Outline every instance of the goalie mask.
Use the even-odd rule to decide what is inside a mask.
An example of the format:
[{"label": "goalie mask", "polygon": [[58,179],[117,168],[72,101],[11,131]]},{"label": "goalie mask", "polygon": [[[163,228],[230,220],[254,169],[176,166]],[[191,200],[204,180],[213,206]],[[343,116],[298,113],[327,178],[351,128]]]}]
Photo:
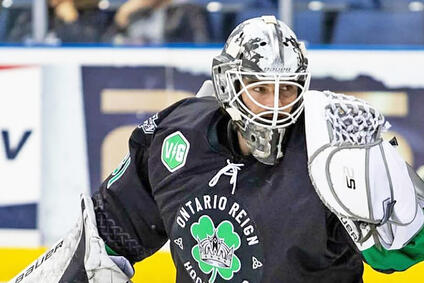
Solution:
[{"label": "goalie mask", "polygon": [[[256,159],[265,164],[272,165],[283,156],[283,139],[288,127],[296,122],[303,109],[303,94],[308,90],[310,78],[307,68],[308,63],[303,45],[297,41],[296,37],[290,28],[273,16],[265,16],[245,21],[235,28],[229,37],[221,54],[213,59],[212,73],[216,96],[221,105],[228,113],[244,139],[252,154]],[[288,100],[284,98],[284,92],[288,89],[295,90],[294,96]],[[267,94],[260,94],[265,90]]]}]

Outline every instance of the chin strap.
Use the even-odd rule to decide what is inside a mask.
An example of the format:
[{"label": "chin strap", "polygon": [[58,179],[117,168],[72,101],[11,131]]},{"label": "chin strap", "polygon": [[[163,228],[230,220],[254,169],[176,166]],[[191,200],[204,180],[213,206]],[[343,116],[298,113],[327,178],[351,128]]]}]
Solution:
[{"label": "chin strap", "polygon": [[236,164],[232,163],[227,158],[227,165],[218,171],[218,173],[210,180],[209,185],[210,187],[214,187],[217,183],[220,177],[223,175],[231,176],[230,180],[230,184],[234,185],[233,186],[231,194],[235,193],[236,184],[237,180],[237,176],[238,172],[244,164]]},{"label": "chin strap", "polygon": [[238,136],[238,131],[236,127],[238,127],[231,121],[233,120],[229,120],[227,124],[227,128],[226,129],[228,145],[229,145],[231,153],[237,158],[241,158],[243,155],[241,151],[240,146],[238,142],[239,137]]}]

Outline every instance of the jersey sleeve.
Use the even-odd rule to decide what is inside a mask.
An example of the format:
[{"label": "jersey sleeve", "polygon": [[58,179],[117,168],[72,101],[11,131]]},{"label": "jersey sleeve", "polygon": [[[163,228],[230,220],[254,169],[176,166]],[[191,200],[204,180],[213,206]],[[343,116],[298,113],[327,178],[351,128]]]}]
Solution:
[{"label": "jersey sleeve", "polygon": [[374,269],[381,272],[388,273],[399,271],[403,271],[416,264],[424,260],[424,228],[422,228],[415,236],[406,246],[401,249],[395,250],[387,250],[382,247],[372,247],[363,251],[362,252],[363,257],[366,262]]},{"label": "jersey sleeve", "polygon": [[424,226],[407,245],[401,249],[395,250],[387,250],[382,247],[376,247],[375,245],[361,252],[352,241],[343,226],[334,214],[328,211],[327,220],[327,227],[329,240],[328,249],[338,244],[339,246],[337,250],[344,250],[339,247],[344,242],[349,248],[344,252],[351,254],[347,250],[354,251],[362,257],[362,261],[366,262],[370,266],[376,271],[384,273],[390,273],[399,271],[403,271],[424,260]]},{"label": "jersey sleeve", "polygon": [[146,161],[148,153],[148,141],[149,137],[145,137],[140,129],[136,128],[129,140],[129,152],[119,165],[101,185],[99,191],[92,195],[95,211],[98,230],[100,235],[105,242],[107,246],[117,253],[124,256],[132,262],[139,261],[149,256],[159,249],[167,241],[167,236],[157,207],[152,195],[148,180]]},{"label": "jersey sleeve", "polygon": [[363,267],[363,260],[360,252],[357,247],[353,242],[341,223],[335,214],[326,209],[326,219],[327,241],[327,250],[325,256],[332,259],[333,265],[339,265],[352,270],[361,270]]},{"label": "jersey sleeve", "polygon": [[149,148],[160,121],[181,104],[184,100],[152,116],[134,130],[129,140],[129,153],[118,166],[102,184],[99,190],[92,195],[99,234],[110,250],[125,257],[134,263],[151,255],[162,247],[168,238],[157,206],[152,194],[152,188],[150,187],[147,161],[149,157]]}]

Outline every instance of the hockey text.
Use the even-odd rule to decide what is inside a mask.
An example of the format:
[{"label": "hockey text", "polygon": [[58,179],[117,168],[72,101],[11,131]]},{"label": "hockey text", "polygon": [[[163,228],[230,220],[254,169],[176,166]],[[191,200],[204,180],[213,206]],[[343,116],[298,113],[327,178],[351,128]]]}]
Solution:
[{"label": "hockey text", "polygon": [[198,277],[196,272],[193,268],[190,262],[191,261],[187,261],[184,265],[188,273],[192,280],[196,283],[204,283],[204,281],[200,278]]}]

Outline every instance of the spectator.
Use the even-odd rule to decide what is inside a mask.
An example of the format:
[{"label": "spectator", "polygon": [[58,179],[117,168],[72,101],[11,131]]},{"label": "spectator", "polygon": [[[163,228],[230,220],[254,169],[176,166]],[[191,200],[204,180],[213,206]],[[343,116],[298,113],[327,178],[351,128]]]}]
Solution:
[{"label": "spectator", "polygon": [[52,9],[53,18],[50,23],[51,29],[61,41],[66,43],[71,42],[99,42],[106,29],[112,22],[112,17],[98,8],[98,0],[49,0],[49,4]]},{"label": "spectator", "polygon": [[201,6],[183,1],[159,0],[129,0],[120,7],[115,15],[115,23],[121,32],[113,39],[117,43],[137,44],[150,43],[179,42],[205,42],[209,41],[209,34],[206,10]]}]

